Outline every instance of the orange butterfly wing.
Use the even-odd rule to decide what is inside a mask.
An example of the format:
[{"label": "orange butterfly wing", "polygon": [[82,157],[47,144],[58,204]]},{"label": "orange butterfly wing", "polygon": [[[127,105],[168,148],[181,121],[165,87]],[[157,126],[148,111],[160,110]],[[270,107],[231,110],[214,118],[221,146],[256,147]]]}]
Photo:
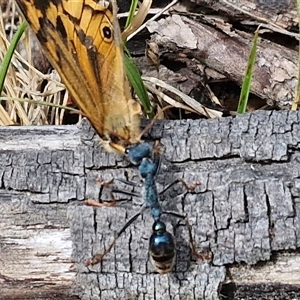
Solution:
[{"label": "orange butterfly wing", "polygon": [[71,95],[84,114],[90,121],[102,139],[108,142],[112,141],[121,145],[125,145],[137,142],[139,138],[139,121],[140,105],[130,97],[129,85],[126,78],[124,66],[120,29],[116,18],[110,10],[93,0],[16,0],[22,12],[37,36],[51,64],[57,70]]}]

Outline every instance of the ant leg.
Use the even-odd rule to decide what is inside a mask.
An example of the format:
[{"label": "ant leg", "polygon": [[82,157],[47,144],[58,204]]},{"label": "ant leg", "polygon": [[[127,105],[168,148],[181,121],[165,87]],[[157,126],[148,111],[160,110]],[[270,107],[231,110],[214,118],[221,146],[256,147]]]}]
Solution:
[{"label": "ant leg", "polygon": [[191,185],[189,185],[182,179],[178,179],[178,182],[181,182],[185,188],[189,191],[194,191],[197,187],[201,185],[201,182],[198,181]]},{"label": "ant leg", "polygon": [[[85,200],[85,204],[90,206],[97,207],[111,207],[115,206],[118,200],[114,197],[114,193],[118,193],[131,196],[138,197],[141,195],[129,192],[128,192],[117,189],[111,189],[110,194],[112,201],[103,201],[99,202],[95,200],[91,199],[89,199]],[[101,186],[106,187],[110,187],[114,180],[117,180],[133,187],[138,186],[138,184],[119,178],[112,178],[111,180],[107,181],[103,181],[99,179],[96,180]]]},{"label": "ant leg", "polygon": [[[122,190],[118,189],[112,189],[112,193],[117,193],[126,195],[139,198],[140,197],[140,193],[136,193]],[[142,185],[137,183],[120,178],[115,178],[115,180],[119,181],[127,185],[134,187],[141,187]]]},{"label": "ant leg", "polygon": [[107,187],[111,186],[111,183],[112,185],[115,179],[113,178],[107,181],[101,180],[99,177],[98,179],[97,177],[96,182],[102,186]]},{"label": "ant leg", "polygon": [[[99,207],[110,207],[115,206],[117,201],[114,196],[111,190],[110,193],[110,194],[112,201],[105,201],[99,202],[95,200],[91,199],[88,199],[84,201],[86,205],[90,206]],[[114,178],[112,178],[112,179],[108,181],[104,181],[99,179],[96,179],[96,182],[102,186],[104,187],[108,187],[114,182]]]},{"label": "ant leg", "polygon": [[130,181],[120,178],[115,178],[115,180],[116,180],[130,186],[135,187],[139,187],[142,185],[135,182]]},{"label": "ant leg", "polygon": [[[193,254],[197,259],[206,260],[211,260],[212,256],[211,252],[207,251],[206,253],[199,253],[196,249],[195,243],[193,238],[192,235],[192,229],[190,223],[189,225],[188,217],[187,215],[183,215],[175,212],[169,211],[164,211],[163,213],[175,216],[184,220],[185,220],[186,225],[188,230],[190,246]],[[196,181],[193,185],[189,186],[187,184],[183,179],[177,179],[164,189],[161,193],[163,193],[169,189],[169,188],[178,183],[182,183],[183,186],[189,191],[194,191],[196,187],[200,185],[201,183]]]},{"label": "ant leg", "polygon": [[173,211],[162,211],[162,214],[166,214],[179,218],[184,219],[182,220],[186,219],[187,216],[183,214],[178,213]]},{"label": "ant leg", "polygon": [[85,262],[85,266],[94,265],[102,261],[105,256],[109,253],[115,244],[117,240],[121,235],[139,216],[144,210],[144,208],[141,209],[141,210],[128,221],[119,232],[115,235],[114,239],[105,252],[101,254],[98,254],[92,257],[92,258]]},{"label": "ant leg", "polygon": [[193,238],[192,235],[192,229],[190,223],[189,225],[188,217],[187,215],[183,215],[172,211],[163,211],[164,214],[168,214],[174,216],[183,220],[185,220],[186,226],[188,230],[190,246],[193,254],[197,259],[206,260],[210,260],[212,256],[211,252],[201,253],[199,253],[196,249],[195,243]]},{"label": "ant leg", "polygon": [[190,224],[189,223],[187,215],[185,219],[185,220],[187,228],[188,228],[189,239],[190,241],[190,246],[192,250],[193,255],[198,259],[203,260],[211,260],[212,256],[212,253],[209,251],[207,251],[203,253],[199,253],[196,249],[195,243],[193,238],[192,235],[192,229]]},{"label": "ant leg", "polygon": [[140,194],[126,191],[117,189],[113,189],[112,192],[113,193],[117,193],[126,195],[136,197],[140,197]]},{"label": "ant leg", "polygon": [[112,200],[113,201],[103,201],[99,202],[95,200],[91,199],[88,199],[84,201],[85,204],[89,206],[98,207],[112,207],[116,205],[117,201],[114,196],[113,192],[111,190],[110,192],[110,196]]},{"label": "ant leg", "polygon": [[165,188],[160,194],[162,194],[172,187],[173,186],[178,183],[181,183],[186,189],[186,190],[190,191],[194,191],[200,184],[201,186],[201,182],[198,181],[194,183],[194,184],[190,186],[182,179],[177,179],[174,181]]}]

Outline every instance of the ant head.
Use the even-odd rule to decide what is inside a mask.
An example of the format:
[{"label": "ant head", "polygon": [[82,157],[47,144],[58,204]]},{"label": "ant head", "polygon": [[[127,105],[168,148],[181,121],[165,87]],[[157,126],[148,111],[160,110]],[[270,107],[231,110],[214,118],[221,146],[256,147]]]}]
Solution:
[{"label": "ant head", "polygon": [[138,165],[142,163],[143,158],[150,158],[152,155],[152,147],[150,144],[143,142],[135,144],[134,144],[131,146],[130,146],[125,149],[125,153],[132,164]]}]

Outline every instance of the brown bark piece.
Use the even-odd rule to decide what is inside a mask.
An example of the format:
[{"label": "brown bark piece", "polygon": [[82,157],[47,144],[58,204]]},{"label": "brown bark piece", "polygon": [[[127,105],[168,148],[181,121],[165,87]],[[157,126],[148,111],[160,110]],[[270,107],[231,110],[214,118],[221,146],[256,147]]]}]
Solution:
[{"label": "brown bark piece", "polygon": [[198,5],[207,6],[220,13],[220,15],[227,14],[232,17],[238,20],[242,19],[255,20],[259,22],[261,21],[275,24],[280,27],[286,28],[290,28],[294,26],[297,26],[298,22],[296,6],[296,1],[290,0],[242,0],[238,1],[228,0],[213,1],[207,0],[190,0]]},{"label": "brown bark piece", "polygon": [[[212,2],[210,8],[215,9],[218,15],[210,16],[206,13],[201,17],[196,18],[193,14],[186,13],[186,16],[178,15],[173,12],[171,16],[150,23],[148,27],[149,31],[153,33],[152,40],[158,43],[163,49],[173,53],[169,58],[184,61],[189,65],[195,65],[195,59],[199,65],[203,65],[217,72],[240,86],[242,83],[254,35],[243,31],[232,24],[233,20],[222,14],[221,6],[229,15],[229,8],[223,5],[223,1]],[[271,106],[277,106],[283,109],[289,108],[293,100],[297,82],[297,59],[298,53],[296,49],[295,50],[288,48],[264,38],[259,38],[256,62],[254,70],[254,74],[251,88],[251,92],[265,100]],[[234,9],[230,5],[231,15],[235,17],[237,22],[249,22],[250,17]],[[252,2],[248,1],[240,1],[243,2],[248,2],[248,11],[257,16],[255,9],[250,10]],[[190,70],[190,76],[186,73],[183,74],[188,78],[195,78],[192,74],[194,70]],[[264,17],[267,18],[267,13],[272,11],[264,9],[265,14]],[[204,5],[207,1],[198,1],[197,3]],[[246,4],[240,6],[244,9]],[[258,25],[262,21],[256,21]],[[200,76],[197,80],[201,81]],[[253,26],[253,18],[251,20]]]}]

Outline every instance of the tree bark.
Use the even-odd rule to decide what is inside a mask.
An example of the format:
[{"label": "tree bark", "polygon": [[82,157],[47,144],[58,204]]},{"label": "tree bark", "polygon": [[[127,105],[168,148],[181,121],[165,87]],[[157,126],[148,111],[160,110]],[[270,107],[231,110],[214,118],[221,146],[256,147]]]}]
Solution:
[{"label": "tree bark", "polygon": [[[300,279],[298,271],[300,231],[299,213],[300,209],[299,193],[300,185],[300,113],[260,111],[231,118],[210,120],[157,122],[145,138],[149,141],[160,140],[165,147],[161,170],[157,177],[159,191],[175,180],[182,177],[188,184],[202,182],[193,193],[178,184],[161,194],[162,209],[187,214],[192,230],[192,235],[198,252],[211,251],[211,260],[198,260],[191,254],[187,229],[184,223],[174,217],[163,215],[163,220],[176,238],[177,259],[173,272],[167,275],[158,275],[148,260],[148,243],[153,222],[149,212],[145,212],[119,239],[114,248],[101,263],[91,267],[85,267],[84,262],[96,253],[101,253],[128,219],[140,210],[141,198],[119,203],[114,207],[93,208],[85,205],[83,199],[95,199],[110,200],[110,189],[100,186],[96,179],[108,180],[116,177],[139,182],[138,170],[123,158],[105,152],[87,121],[82,122],[80,126],[42,127],[9,127],[0,129],[0,209],[1,213],[0,230],[0,299],[201,299],[221,299],[221,295],[241,299],[259,299],[259,292],[267,299],[293,299],[299,292]],[[115,181],[112,185],[122,190],[130,187]],[[116,195],[120,201],[131,196]],[[139,194],[139,186],[133,189]]]},{"label": "tree bark", "polygon": [[[195,5],[187,11],[185,6],[181,5],[173,10],[172,14],[157,21],[150,22],[147,27],[151,34],[151,39],[161,47],[161,51],[169,66],[177,66],[177,76],[182,75],[180,82],[172,81],[175,85],[186,93],[190,93],[195,88],[199,86],[199,82],[213,82],[220,79],[229,81],[241,86],[246,70],[255,31],[260,23],[262,25],[258,42],[257,54],[251,88],[251,92],[265,101],[269,106],[276,106],[282,109],[290,108],[296,89],[298,69],[298,51],[296,47],[296,39],[298,35],[293,31],[297,24],[297,14],[295,1],[259,1],[255,0],[249,1],[233,1],[227,0],[217,1],[195,0]],[[170,74],[164,75],[165,71],[163,67],[161,78],[166,81],[170,81]]]},{"label": "tree bark", "polygon": [[274,27],[291,28],[297,26],[298,22],[296,2],[292,0],[244,0],[238,1],[226,0],[190,0],[198,5],[210,7],[214,10],[219,12],[222,15],[229,15],[234,18],[238,20],[259,20],[266,23],[268,22],[277,25]]}]

